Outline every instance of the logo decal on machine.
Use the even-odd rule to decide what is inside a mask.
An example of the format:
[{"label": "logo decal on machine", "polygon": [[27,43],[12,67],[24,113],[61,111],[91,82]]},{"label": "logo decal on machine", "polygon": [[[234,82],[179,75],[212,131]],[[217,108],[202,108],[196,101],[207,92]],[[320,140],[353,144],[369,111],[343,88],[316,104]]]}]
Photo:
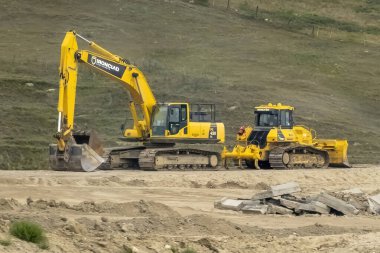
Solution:
[{"label": "logo decal on machine", "polygon": [[123,75],[126,68],[126,66],[121,65],[112,61],[107,60],[102,58],[98,56],[93,56],[95,55],[88,54],[88,58],[87,62],[96,67],[110,74],[119,78],[121,78]]},{"label": "logo decal on machine", "polygon": [[96,64],[97,57],[95,56],[91,56],[91,64],[94,65]]},{"label": "logo decal on machine", "polygon": [[209,132],[209,139],[217,139],[217,125],[215,124],[211,124]]}]

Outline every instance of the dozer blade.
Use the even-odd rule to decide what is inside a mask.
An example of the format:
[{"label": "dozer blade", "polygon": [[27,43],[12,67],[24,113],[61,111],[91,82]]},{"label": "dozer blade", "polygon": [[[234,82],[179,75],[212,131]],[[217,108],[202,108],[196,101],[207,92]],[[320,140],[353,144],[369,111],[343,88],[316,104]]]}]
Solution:
[{"label": "dozer blade", "polygon": [[351,166],[348,161],[347,152],[348,148],[348,144],[347,140],[330,140],[320,139],[322,140],[318,140],[320,147],[328,152],[330,161],[329,166],[334,167],[351,168]]},{"label": "dozer blade", "polygon": [[95,171],[105,160],[101,156],[104,152],[101,144],[95,132],[91,131],[92,132],[78,132],[74,133],[72,138],[67,142],[66,147],[64,152],[57,150],[57,145],[53,144],[50,145],[50,166],[53,170],[68,171],[81,171],[88,172]]}]

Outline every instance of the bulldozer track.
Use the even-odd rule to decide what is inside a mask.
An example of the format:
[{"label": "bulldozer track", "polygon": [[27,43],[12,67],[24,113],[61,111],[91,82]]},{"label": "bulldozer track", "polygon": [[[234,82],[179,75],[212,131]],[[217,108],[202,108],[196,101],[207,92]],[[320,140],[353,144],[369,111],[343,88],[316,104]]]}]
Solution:
[{"label": "bulldozer track", "polygon": [[308,146],[297,145],[299,146],[278,147],[272,150],[269,155],[269,160],[270,166],[274,169],[289,169],[312,168],[327,168],[329,164],[329,157],[327,151],[321,150]]}]

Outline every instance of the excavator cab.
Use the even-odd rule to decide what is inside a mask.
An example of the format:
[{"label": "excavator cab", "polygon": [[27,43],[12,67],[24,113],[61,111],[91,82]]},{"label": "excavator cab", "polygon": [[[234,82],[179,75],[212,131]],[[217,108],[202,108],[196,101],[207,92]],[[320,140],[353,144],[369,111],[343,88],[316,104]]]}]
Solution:
[{"label": "excavator cab", "polygon": [[220,123],[215,122],[215,104],[198,104],[178,103],[165,103],[163,104],[158,104],[154,107],[152,115],[151,136],[150,141],[155,143],[162,142],[179,142],[206,143],[204,142],[216,143],[224,141],[224,126]]},{"label": "excavator cab", "polygon": [[153,111],[152,130],[152,136],[165,136],[176,135],[180,133],[180,130],[183,134],[187,134],[188,118],[188,107],[189,107],[187,103],[183,104],[160,104],[156,105]]}]

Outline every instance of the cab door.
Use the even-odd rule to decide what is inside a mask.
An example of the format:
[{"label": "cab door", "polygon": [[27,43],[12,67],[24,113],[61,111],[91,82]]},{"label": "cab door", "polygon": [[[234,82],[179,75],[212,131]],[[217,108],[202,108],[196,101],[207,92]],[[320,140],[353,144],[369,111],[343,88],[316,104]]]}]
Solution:
[{"label": "cab door", "polygon": [[175,135],[179,133],[181,129],[184,129],[183,133],[187,135],[187,126],[188,122],[187,113],[187,104],[179,104],[177,105],[171,105],[169,111],[168,129],[170,135]]}]

